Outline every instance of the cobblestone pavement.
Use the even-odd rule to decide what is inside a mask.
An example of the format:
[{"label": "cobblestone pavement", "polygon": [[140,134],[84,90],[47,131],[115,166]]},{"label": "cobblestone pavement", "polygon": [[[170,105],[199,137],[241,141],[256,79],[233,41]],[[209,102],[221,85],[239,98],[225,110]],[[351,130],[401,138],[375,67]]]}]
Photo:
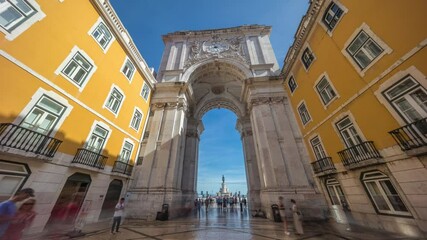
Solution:
[{"label": "cobblestone pavement", "polygon": [[[149,222],[145,221],[129,220],[122,225],[119,233],[113,234],[110,233],[110,222],[99,223],[87,225],[83,230],[84,236],[76,237],[73,239],[90,240],[135,240],[144,239],[167,240],[174,239],[193,240],[206,240],[210,239],[221,240],[260,240],[283,239],[300,239],[315,240],[319,239],[336,240],[340,239],[355,240],[371,240],[382,239],[386,240],[411,239],[409,236],[402,236],[386,232],[360,227],[352,227],[351,231],[345,230],[347,226],[331,222],[303,222],[305,235],[296,235],[293,226],[292,221],[288,221],[288,227],[291,234],[288,237],[284,232],[283,223],[277,223],[267,219],[257,218],[250,217],[247,211],[240,212],[240,209],[230,209],[226,210],[216,209],[210,209],[207,213],[203,210],[199,213],[195,213],[191,216],[186,218],[174,220]],[[33,236],[25,239],[70,239],[66,235],[56,236],[45,234],[38,236]]]}]

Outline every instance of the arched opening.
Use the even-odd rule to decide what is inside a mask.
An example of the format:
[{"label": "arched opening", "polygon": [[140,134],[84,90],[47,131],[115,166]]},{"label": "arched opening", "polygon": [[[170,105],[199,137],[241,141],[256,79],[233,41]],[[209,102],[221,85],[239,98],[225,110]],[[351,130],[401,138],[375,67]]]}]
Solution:
[{"label": "arched opening", "polygon": [[[232,111],[225,109],[213,109],[206,113],[202,119],[205,129],[200,137],[198,168],[197,192],[199,197],[204,198],[209,197],[215,200],[220,197],[234,197],[243,198],[247,196],[247,184],[243,150],[239,132],[235,128],[237,120],[236,116]],[[222,185],[223,175],[225,181]]]},{"label": "arched opening", "polygon": [[120,196],[123,186],[123,182],[120,180],[114,179],[109,185],[108,189],[103,202],[101,213],[99,219],[105,219],[110,218],[114,215],[115,206],[120,198]]}]

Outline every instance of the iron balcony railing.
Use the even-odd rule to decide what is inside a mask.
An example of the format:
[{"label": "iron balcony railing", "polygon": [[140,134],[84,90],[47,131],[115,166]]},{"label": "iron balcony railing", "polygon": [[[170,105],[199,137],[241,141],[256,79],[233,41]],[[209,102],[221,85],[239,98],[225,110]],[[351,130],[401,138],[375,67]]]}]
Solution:
[{"label": "iron balcony railing", "polygon": [[311,163],[314,173],[319,173],[331,170],[334,171],[336,171],[335,165],[333,163],[331,159],[331,157],[326,157]]},{"label": "iron balcony railing", "polygon": [[405,151],[425,146],[427,146],[427,118],[424,118],[389,132],[395,140],[399,145],[403,151]]},{"label": "iron balcony railing", "polygon": [[132,174],[133,166],[125,162],[118,160],[116,161],[115,162],[112,171],[112,172],[116,172],[128,175],[129,177]]},{"label": "iron balcony railing", "polygon": [[342,161],[344,166],[348,166],[354,164],[362,163],[364,161],[371,159],[382,158],[382,157],[372,141],[367,141],[360,144],[359,144],[346,149],[339,152],[338,153]]},{"label": "iron balcony railing", "polygon": [[72,159],[72,163],[77,163],[101,169],[104,169],[107,158],[107,157],[100,154],[96,152],[94,152],[84,148],[79,148],[73,160]]},{"label": "iron balcony railing", "polygon": [[38,154],[49,157],[53,157],[57,151],[62,141],[32,130],[14,124],[8,123],[0,123],[0,146],[4,146]]}]

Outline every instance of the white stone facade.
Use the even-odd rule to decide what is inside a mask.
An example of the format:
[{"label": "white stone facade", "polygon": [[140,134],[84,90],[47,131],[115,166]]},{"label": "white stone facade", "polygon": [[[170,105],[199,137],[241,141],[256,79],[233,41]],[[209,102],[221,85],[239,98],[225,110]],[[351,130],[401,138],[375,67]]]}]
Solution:
[{"label": "white stone facade", "polygon": [[270,27],[255,25],[224,29],[177,32],[163,36],[165,48],[158,76],[158,83],[152,99],[151,112],[147,129],[149,133],[141,147],[142,165],[136,168],[134,181],[130,184],[128,208],[132,218],[154,219],[156,211],[160,211],[162,204],[169,204],[170,217],[183,214],[190,210],[196,195],[197,170],[199,137],[203,130],[201,119],[205,113],[214,108],[225,108],[234,112],[238,119],[237,128],[241,135],[243,146],[248,186],[248,196],[249,204],[252,209],[262,208],[271,218],[271,204],[277,203],[280,195],[288,202],[292,198],[296,199],[303,208],[307,209],[307,218],[324,218],[326,205],[323,197],[316,189],[308,163],[307,152],[301,141],[301,136],[294,119],[278,73],[279,68],[269,40]]}]

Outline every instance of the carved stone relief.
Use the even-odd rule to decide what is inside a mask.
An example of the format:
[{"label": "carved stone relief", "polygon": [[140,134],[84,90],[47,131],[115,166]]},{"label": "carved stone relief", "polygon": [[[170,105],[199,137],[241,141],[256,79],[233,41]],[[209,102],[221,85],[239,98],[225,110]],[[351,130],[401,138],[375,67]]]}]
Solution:
[{"label": "carved stone relief", "polygon": [[235,59],[242,62],[246,64],[251,63],[248,57],[245,53],[243,49],[243,38],[242,36],[224,39],[223,39],[217,35],[213,35],[212,40],[203,41],[199,41],[189,42],[190,47],[190,51],[187,59],[186,59],[184,67],[188,67],[200,61],[210,58],[214,57],[219,58],[228,58]]}]

